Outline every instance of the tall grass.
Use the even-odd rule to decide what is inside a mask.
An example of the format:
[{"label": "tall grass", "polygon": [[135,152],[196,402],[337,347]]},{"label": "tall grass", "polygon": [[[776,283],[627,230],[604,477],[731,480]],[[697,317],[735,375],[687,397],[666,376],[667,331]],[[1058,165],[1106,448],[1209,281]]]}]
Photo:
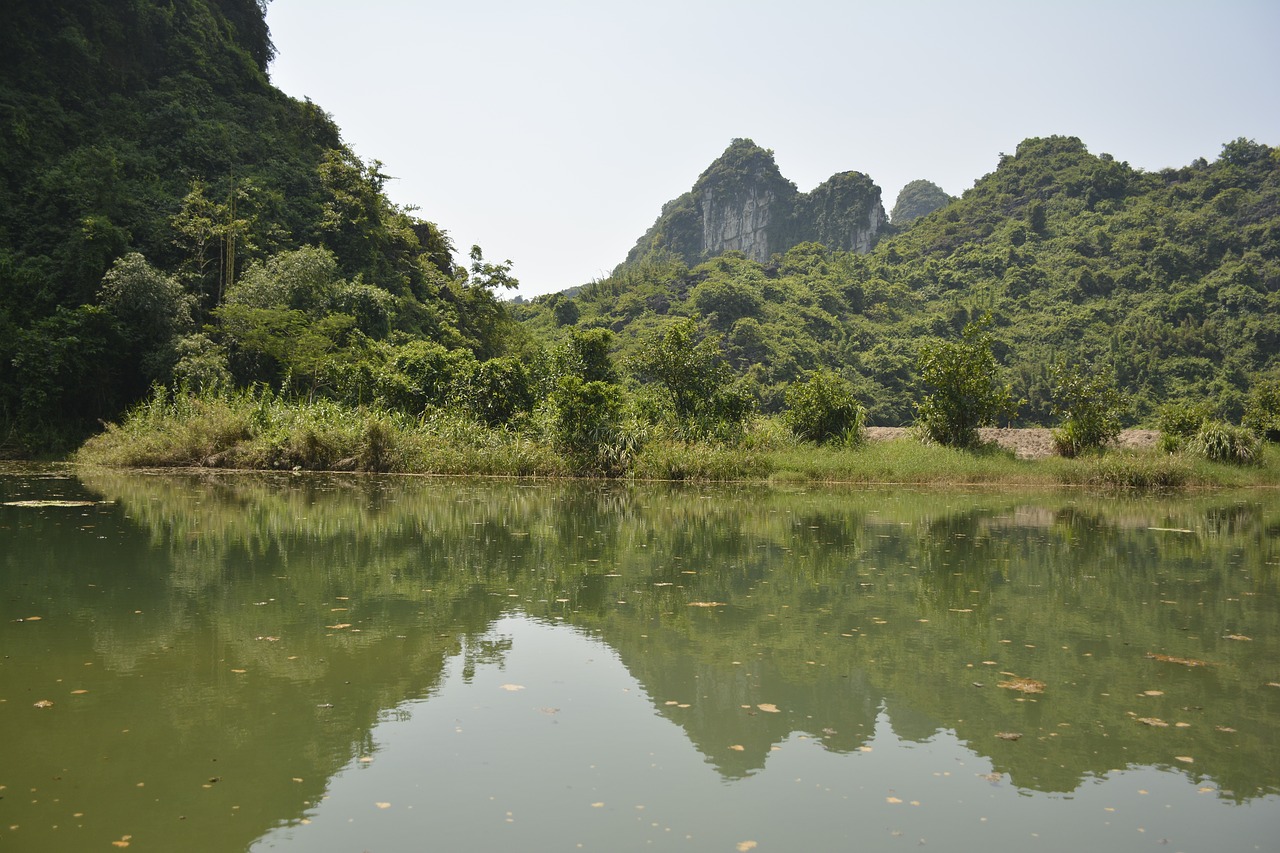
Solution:
[{"label": "tall grass", "polygon": [[[355,407],[324,400],[305,402],[284,398],[267,390],[190,394],[159,391],[79,449],[76,461],[119,467],[204,467],[362,471],[435,474],[562,477],[583,473],[582,461],[559,452],[547,418],[534,413],[506,426],[490,427],[459,411],[431,411],[417,418],[376,407]],[[1255,451],[1256,465],[1243,466],[1215,462],[1193,453],[1111,452],[1074,459],[1023,460],[1002,449],[957,450],[906,438],[848,446],[820,446],[798,440],[778,419],[760,418],[751,423],[738,443],[689,442],[659,427],[637,431],[607,473],[637,479],[853,483],[1074,485],[1097,489],[1161,492],[1192,486],[1280,486],[1280,447],[1263,445]]]},{"label": "tall grass", "polygon": [[1247,428],[1218,421],[1205,421],[1196,434],[1188,443],[1188,449],[1210,460],[1238,465],[1251,465],[1258,462],[1262,445],[1260,437]]},{"label": "tall grass", "polygon": [[1117,452],[1089,458],[1062,471],[1063,482],[1111,490],[1164,493],[1178,491],[1186,487],[1192,480],[1192,471],[1186,460],[1178,456],[1153,453],[1131,453]]},{"label": "tall grass", "polygon": [[452,413],[437,413],[418,419],[376,407],[353,407],[327,400],[304,402],[287,399],[265,389],[192,395],[157,390],[150,399],[131,410],[120,424],[109,425],[104,432],[86,442],[75,457],[79,462],[124,467],[196,466],[259,469],[350,470],[390,472],[550,475],[563,473],[564,465],[551,449],[513,431],[487,428],[464,416]]}]

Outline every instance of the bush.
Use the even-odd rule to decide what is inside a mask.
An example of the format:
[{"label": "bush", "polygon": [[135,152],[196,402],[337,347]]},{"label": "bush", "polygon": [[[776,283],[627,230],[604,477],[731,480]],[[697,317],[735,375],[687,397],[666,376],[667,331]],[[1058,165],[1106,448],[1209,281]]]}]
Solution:
[{"label": "bush", "polygon": [[1206,421],[1197,433],[1187,444],[1188,450],[1213,461],[1242,465],[1256,464],[1259,460],[1261,445],[1259,437],[1249,429],[1232,425],[1219,421]]},{"label": "bush", "polygon": [[1002,416],[1011,416],[1016,408],[1010,388],[998,381],[998,368],[992,350],[992,340],[986,329],[990,322],[990,314],[966,326],[959,341],[932,342],[922,345],[917,363],[921,382],[929,389],[917,407],[918,422],[930,439],[945,446],[971,449],[978,444],[978,428],[994,423]]},{"label": "bush", "polygon": [[624,473],[639,444],[637,434],[622,429],[622,391],[617,385],[598,381],[585,382],[577,376],[569,375],[560,379],[552,398],[554,409],[553,439],[558,450],[563,453],[580,473],[591,474],[619,475]]},{"label": "bush", "polygon": [[519,359],[507,356],[487,360],[476,365],[468,372],[455,378],[455,392],[457,400],[473,415],[491,427],[507,423],[518,413],[531,411],[534,402],[533,383],[523,363]]},{"label": "bush", "polygon": [[1256,384],[1249,395],[1243,418],[1242,424],[1255,432],[1268,441],[1280,443],[1280,379]]},{"label": "bush", "polygon": [[1120,431],[1119,412],[1122,402],[1111,371],[1090,370],[1086,373],[1078,366],[1055,368],[1055,384],[1053,408],[1054,415],[1065,415],[1066,419],[1062,427],[1053,431],[1053,439],[1057,452],[1064,457],[1072,458],[1083,452],[1101,447],[1116,437]]},{"label": "bush", "polygon": [[783,414],[783,421],[800,439],[817,443],[837,442],[852,445],[861,443],[864,439],[864,414],[849,383],[831,371],[822,370],[811,373],[805,380],[791,384],[786,391],[787,410]]},{"label": "bush", "polygon": [[388,351],[384,365],[375,376],[375,401],[386,407],[415,415],[422,413],[426,408],[445,405],[456,377],[472,375],[478,364],[470,351],[462,348],[450,350],[435,342],[424,340],[412,340],[392,346]]},{"label": "bush", "polygon": [[1083,483],[1095,487],[1150,492],[1169,492],[1183,489],[1190,477],[1190,471],[1180,458],[1140,454],[1109,454],[1096,458],[1089,467],[1081,471]]},{"label": "bush", "polygon": [[1160,432],[1160,447],[1164,452],[1171,453],[1182,449],[1190,439],[1194,438],[1202,425],[1213,416],[1212,406],[1204,401],[1196,404],[1184,402],[1169,402],[1161,407],[1157,425]]}]

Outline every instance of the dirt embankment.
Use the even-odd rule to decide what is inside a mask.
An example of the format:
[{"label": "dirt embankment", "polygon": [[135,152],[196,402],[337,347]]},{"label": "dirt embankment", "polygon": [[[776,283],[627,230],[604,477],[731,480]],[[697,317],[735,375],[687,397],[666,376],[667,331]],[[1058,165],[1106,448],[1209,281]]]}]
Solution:
[{"label": "dirt embankment", "polygon": [[[1047,428],[1008,429],[1003,428],[985,428],[978,431],[983,442],[994,442],[1000,446],[1013,451],[1018,458],[1035,459],[1055,455],[1051,431]],[[1133,429],[1124,431],[1108,446],[1123,449],[1138,449],[1154,447],[1159,440],[1159,431]],[[866,431],[869,441],[890,440],[902,437],[910,432],[909,428],[879,427],[868,427]]]}]

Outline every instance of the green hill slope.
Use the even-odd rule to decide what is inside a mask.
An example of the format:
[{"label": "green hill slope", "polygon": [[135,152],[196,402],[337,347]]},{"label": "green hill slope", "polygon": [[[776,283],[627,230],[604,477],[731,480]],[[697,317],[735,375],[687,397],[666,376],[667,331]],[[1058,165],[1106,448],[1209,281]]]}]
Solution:
[{"label": "green hill slope", "polygon": [[[0,36],[0,365],[0,453],[71,443],[145,394],[152,382],[219,380],[287,386],[286,378],[318,368],[295,354],[301,328],[311,353],[327,356],[392,342],[398,332],[485,357],[502,351],[506,315],[486,285],[506,283],[506,266],[477,263],[478,278],[454,266],[446,233],[387,200],[378,162],[362,162],[342,143],[338,128],[317,105],[292,99],[269,84],[266,67],[274,52],[264,18],[265,0],[176,0],[160,4],[138,0],[16,0],[7,4]],[[312,388],[335,384],[331,377],[306,376]],[[293,280],[281,281],[281,270],[294,270]]]},{"label": "green hill slope", "polygon": [[760,262],[733,251],[695,265],[675,246],[634,256],[613,275],[583,288],[575,297],[548,296],[520,309],[528,327],[549,335],[559,322],[611,328],[624,354],[643,336],[676,316],[696,317],[721,346],[767,412],[781,409],[784,386],[811,368],[833,367],[855,382],[873,424],[910,424],[917,396],[913,363],[922,342],[955,338],[968,321],[991,313],[997,354],[1022,402],[1015,424],[1053,423],[1049,371],[1062,362],[1112,367],[1127,401],[1126,423],[1150,420],[1159,404],[1174,400],[1208,401],[1223,417],[1238,420],[1248,391],[1260,378],[1280,376],[1280,151],[1243,139],[1226,144],[1219,159],[1148,174],[1088,150],[1078,138],[1028,139],[960,198],[881,241],[865,255],[805,242]]}]

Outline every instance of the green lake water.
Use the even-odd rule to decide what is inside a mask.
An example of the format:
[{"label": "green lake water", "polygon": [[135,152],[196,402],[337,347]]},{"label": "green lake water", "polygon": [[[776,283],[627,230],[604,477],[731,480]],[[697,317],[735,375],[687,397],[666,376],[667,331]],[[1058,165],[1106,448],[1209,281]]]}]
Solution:
[{"label": "green lake water", "polygon": [[0,850],[418,851],[823,850],[1274,851],[1280,848],[1280,495],[1270,492],[1131,499],[1065,492],[784,489],[288,475],[120,473],[68,468],[9,467],[0,480]]}]

